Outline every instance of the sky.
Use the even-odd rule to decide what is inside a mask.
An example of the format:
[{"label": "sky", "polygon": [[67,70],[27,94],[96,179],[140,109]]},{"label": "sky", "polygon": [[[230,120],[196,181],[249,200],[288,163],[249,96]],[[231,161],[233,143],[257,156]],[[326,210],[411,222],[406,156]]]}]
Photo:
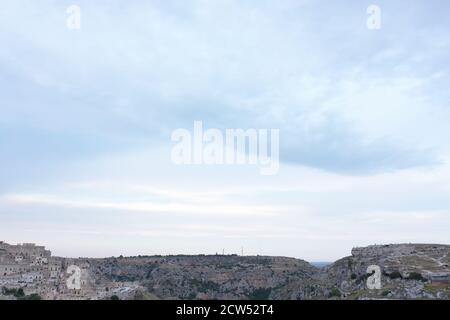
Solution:
[{"label": "sky", "polygon": [[[11,243],[34,242],[48,246],[56,256],[89,257],[148,254],[238,253],[297,257],[311,261],[331,261],[350,254],[351,247],[385,243],[412,242],[450,244],[450,21],[450,3],[445,0],[422,1],[240,0],[60,1],[2,0],[0,14],[0,240]],[[175,165],[171,160],[172,132],[180,127],[192,130],[194,121],[202,121],[204,128],[231,129],[280,129],[280,169],[276,175],[263,176],[255,165]],[[367,28],[368,6],[375,4],[381,9],[380,30]],[[67,22],[73,15],[66,9],[73,4],[80,8],[80,29],[69,28]]]}]

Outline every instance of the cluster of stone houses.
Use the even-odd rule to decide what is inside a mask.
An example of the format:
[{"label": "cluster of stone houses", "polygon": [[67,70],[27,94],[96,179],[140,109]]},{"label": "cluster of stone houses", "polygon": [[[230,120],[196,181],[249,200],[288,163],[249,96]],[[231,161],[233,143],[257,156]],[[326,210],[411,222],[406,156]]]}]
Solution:
[{"label": "cluster of stone houses", "polygon": [[31,290],[38,288],[43,289],[57,283],[60,275],[62,266],[60,260],[52,259],[50,250],[46,250],[44,246],[38,246],[32,243],[28,243],[11,245],[1,241],[0,244],[0,286],[11,288],[25,287]]},{"label": "cluster of stone houses", "polygon": [[[2,287],[10,288],[22,288],[26,294],[37,293],[44,299],[99,299],[106,298],[112,294],[123,295],[123,290],[127,289],[134,288],[134,284],[113,283],[109,281],[105,280],[94,279],[90,271],[90,264],[88,259],[74,259],[68,258],[52,257],[51,252],[43,246],[39,246],[32,243],[28,243],[13,245],[0,241],[0,295]],[[76,289],[70,288],[67,284],[71,275],[68,271],[69,265],[74,265],[80,268],[80,288]]]}]

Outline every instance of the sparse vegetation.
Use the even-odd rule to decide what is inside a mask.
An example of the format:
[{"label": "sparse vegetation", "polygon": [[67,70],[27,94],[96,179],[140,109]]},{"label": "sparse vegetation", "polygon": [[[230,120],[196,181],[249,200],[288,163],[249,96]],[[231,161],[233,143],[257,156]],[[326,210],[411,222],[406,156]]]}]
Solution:
[{"label": "sparse vegetation", "polygon": [[255,290],[250,294],[248,296],[250,300],[268,300],[272,290],[271,288],[259,288]]},{"label": "sparse vegetation", "polygon": [[35,293],[28,295],[23,297],[23,298],[20,299],[22,300],[42,300],[41,296]]},{"label": "sparse vegetation", "polygon": [[219,289],[219,285],[217,283],[210,281],[202,281],[195,279],[191,279],[190,282],[190,284],[196,287],[199,292],[207,293],[209,289],[210,290],[215,291]]},{"label": "sparse vegetation", "polygon": [[394,271],[390,273],[385,273],[385,275],[389,277],[391,279],[401,279],[403,278],[400,272],[398,271]]},{"label": "sparse vegetation", "polygon": [[13,296],[17,298],[23,298],[25,295],[24,290],[21,288],[17,289],[13,288],[11,289],[4,287],[2,289],[2,294],[6,296]]},{"label": "sparse vegetation", "polygon": [[407,279],[410,280],[414,280],[426,282],[427,280],[423,277],[421,273],[416,272],[412,272],[408,275]]},{"label": "sparse vegetation", "polygon": [[333,287],[330,291],[329,296],[329,298],[337,297],[341,297],[341,295],[342,295],[340,291],[337,287]]},{"label": "sparse vegetation", "polygon": [[387,296],[392,292],[389,290],[385,290],[380,294],[383,296]]},{"label": "sparse vegetation", "polygon": [[8,289],[10,288],[2,287],[2,295],[7,296],[13,296],[19,300],[40,300],[42,299],[38,294],[34,293],[29,295],[25,295],[24,290],[21,288],[16,289],[14,288]]}]

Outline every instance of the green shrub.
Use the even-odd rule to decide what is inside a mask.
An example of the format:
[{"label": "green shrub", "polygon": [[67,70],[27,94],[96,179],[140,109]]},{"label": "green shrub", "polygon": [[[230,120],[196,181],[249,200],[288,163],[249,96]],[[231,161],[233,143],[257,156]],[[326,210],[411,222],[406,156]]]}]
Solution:
[{"label": "green shrub", "polygon": [[394,271],[390,273],[385,274],[390,278],[393,279],[399,279],[403,278],[400,272],[398,271]]},{"label": "green shrub", "polygon": [[42,300],[41,296],[38,294],[34,293],[29,295],[23,297],[23,298],[20,299],[22,300]]},{"label": "green shrub", "polygon": [[426,281],[426,280],[422,275],[421,273],[415,272],[411,272],[408,277],[407,279],[412,280],[422,281]]},{"label": "green shrub", "polygon": [[361,276],[357,278],[356,283],[358,284],[362,282],[365,282],[370,276],[374,274],[374,272],[370,274],[369,273],[361,275]]},{"label": "green shrub", "polygon": [[334,287],[335,288],[332,288],[329,294],[330,299],[332,297],[341,297],[341,293],[338,288]]},{"label": "green shrub", "polygon": [[14,295],[17,298],[22,298],[26,295],[25,294],[22,288],[19,288]]},{"label": "green shrub", "polygon": [[255,290],[250,294],[248,296],[250,300],[268,300],[272,290],[271,288],[259,288]]},{"label": "green shrub", "polygon": [[16,289],[9,289],[5,287],[2,287],[2,295],[14,295],[16,293]]},{"label": "green shrub", "polygon": [[348,269],[352,269],[352,263],[353,265],[352,260],[349,259],[347,262]]},{"label": "green shrub", "polygon": [[16,289],[9,289],[5,287],[3,287],[2,290],[2,294],[5,295],[12,295],[17,298],[21,298],[25,296],[25,294],[22,288]]},{"label": "green shrub", "polygon": [[16,297],[19,300],[40,300],[42,299],[38,294],[34,293],[29,295],[25,295],[24,291],[22,288],[16,289],[15,288],[9,289],[3,286],[1,291],[3,295],[12,296]]},{"label": "green shrub", "polygon": [[382,296],[386,296],[390,294],[392,292],[390,290],[386,290],[382,292]]}]

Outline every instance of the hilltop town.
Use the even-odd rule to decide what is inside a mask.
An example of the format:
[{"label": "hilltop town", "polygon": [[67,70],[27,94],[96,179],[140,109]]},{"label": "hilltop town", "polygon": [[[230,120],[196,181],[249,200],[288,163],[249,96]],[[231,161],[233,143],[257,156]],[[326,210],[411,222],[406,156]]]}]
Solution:
[{"label": "hilltop town", "polygon": [[[352,249],[351,255],[323,268],[318,268],[303,260],[284,257],[221,255],[199,255],[116,257],[100,259],[54,257],[45,247],[27,243],[14,245],[0,242],[0,299],[45,299],[49,300],[74,299],[93,300],[116,299],[135,299],[139,300],[156,299],[450,299],[450,245],[404,244],[378,245]],[[380,266],[381,288],[369,289],[366,283],[371,274],[367,273],[367,268],[372,265]]]}]

